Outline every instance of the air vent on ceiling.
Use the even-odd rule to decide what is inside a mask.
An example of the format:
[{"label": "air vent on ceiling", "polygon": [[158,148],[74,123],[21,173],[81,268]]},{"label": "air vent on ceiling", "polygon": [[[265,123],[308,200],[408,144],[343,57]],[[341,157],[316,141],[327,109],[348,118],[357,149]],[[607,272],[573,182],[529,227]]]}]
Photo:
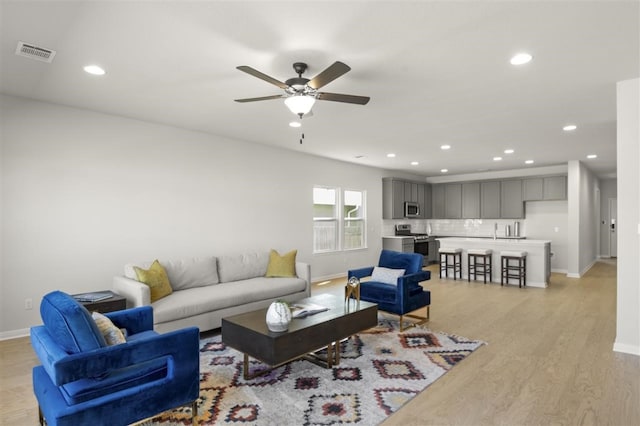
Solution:
[{"label": "air vent on ceiling", "polygon": [[15,54],[17,55],[41,61],[51,63],[56,53],[56,51],[42,47],[20,41],[18,44]]}]

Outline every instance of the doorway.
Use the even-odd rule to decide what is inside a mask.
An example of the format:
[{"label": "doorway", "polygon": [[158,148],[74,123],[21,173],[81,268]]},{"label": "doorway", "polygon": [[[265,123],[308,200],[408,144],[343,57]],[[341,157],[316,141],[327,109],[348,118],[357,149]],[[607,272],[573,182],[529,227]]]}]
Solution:
[{"label": "doorway", "polygon": [[617,257],[617,198],[609,198],[609,253],[610,257],[615,258]]}]

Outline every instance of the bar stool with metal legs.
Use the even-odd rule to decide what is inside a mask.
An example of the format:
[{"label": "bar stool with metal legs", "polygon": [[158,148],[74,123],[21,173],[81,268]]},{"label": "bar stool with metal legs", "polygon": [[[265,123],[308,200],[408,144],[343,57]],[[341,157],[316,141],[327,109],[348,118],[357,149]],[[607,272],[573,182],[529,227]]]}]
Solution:
[{"label": "bar stool with metal legs", "polygon": [[[440,271],[439,275],[442,279],[444,271],[444,276],[448,278],[449,269],[453,271],[453,279],[456,280],[456,272],[461,280],[462,278],[461,274],[462,268],[462,248],[448,248],[444,247],[439,249],[440,263]],[[452,261],[450,264],[450,258]]]},{"label": "bar stool with metal legs", "polygon": [[487,277],[490,283],[491,282],[492,272],[492,249],[468,249],[467,252],[468,257],[467,262],[468,281],[471,281],[472,276],[475,281],[479,275],[482,277],[485,284],[487,283]]},{"label": "bar stool with metal legs", "polygon": [[527,251],[503,251],[501,254],[501,286],[505,283],[509,284],[509,279],[511,278],[518,279],[519,287],[526,286],[526,261]]}]

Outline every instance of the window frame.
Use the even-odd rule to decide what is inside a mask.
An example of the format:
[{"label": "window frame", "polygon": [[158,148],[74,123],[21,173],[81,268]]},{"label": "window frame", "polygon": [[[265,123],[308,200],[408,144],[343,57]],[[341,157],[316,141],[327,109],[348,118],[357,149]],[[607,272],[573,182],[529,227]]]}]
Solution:
[{"label": "window frame", "polygon": [[[313,205],[316,206],[315,189],[335,190],[335,196],[334,217],[316,217],[314,208],[313,225],[313,254],[325,254],[367,249],[367,243],[368,239],[367,232],[367,227],[366,190],[360,189],[342,188],[337,186],[317,185],[313,185]],[[334,244],[335,249],[329,249],[317,250],[316,224],[320,222],[334,222],[337,226]],[[346,192],[356,192],[361,194],[361,206],[362,211],[360,217],[347,219],[345,209]],[[346,248],[346,235],[347,223],[361,223],[361,246]]]}]

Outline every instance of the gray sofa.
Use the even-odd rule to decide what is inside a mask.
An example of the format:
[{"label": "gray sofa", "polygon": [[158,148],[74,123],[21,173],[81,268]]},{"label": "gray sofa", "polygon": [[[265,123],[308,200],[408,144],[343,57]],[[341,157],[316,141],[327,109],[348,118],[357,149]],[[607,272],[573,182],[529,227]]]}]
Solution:
[{"label": "gray sofa", "polygon": [[115,276],[113,282],[113,291],[127,299],[127,308],[151,305],[154,311],[154,329],[161,333],[189,326],[197,326],[202,331],[220,328],[221,318],[266,307],[273,301],[280,300],[293,301],[310,296],[310,267],[308,263],[296,262],[296,277],[272,278],[265,277],[269,260],[269,252],[212,257],[194,258],[179,260],[158,260],[166,271],[174,293],[150,303],[150,291],[148,286],[136,280],[135,266],[147,269],[153,261],[125,265],[123,276]]}]

